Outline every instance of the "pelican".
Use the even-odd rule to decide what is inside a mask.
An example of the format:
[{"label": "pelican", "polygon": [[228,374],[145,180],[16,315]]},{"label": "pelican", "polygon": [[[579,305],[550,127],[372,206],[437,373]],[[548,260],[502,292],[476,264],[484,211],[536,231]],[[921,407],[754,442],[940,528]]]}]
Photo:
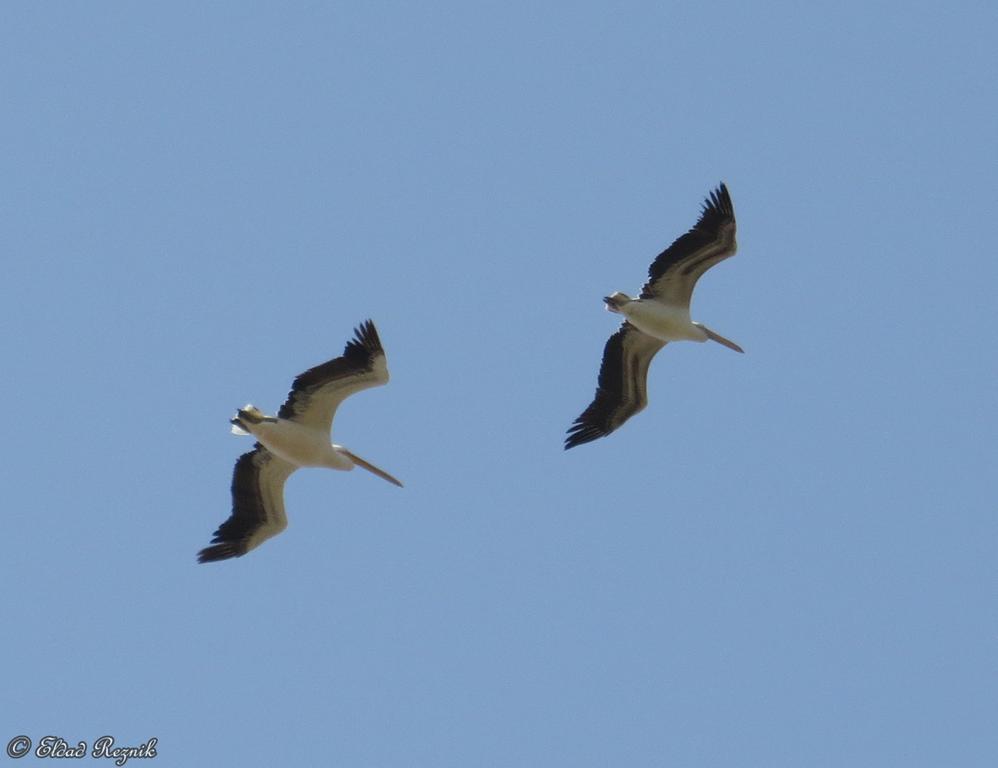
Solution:
[{"label": "pelican", "polygon": [[649,269],[649,278],[637,299],[617,291],[604,299],[606,310],[624,315],[622,326],[608,340],[605,347],[594,400],[569,428],[565,443],[565,450],[607,436],[647,405],[647,372],[652,359],[667,342],[685,340],[700,342],[712,340],[740,353],[741,347],[700,323],[690,320],[690,303],[695,284],[707,269],[736,253],[736,224],[732,203],[726,186],[722,183],[704,202],[700,217],[694,227],[677,239],[653,261]]},{"label": "pelican", "polygon": [[313,367],[296,377],[286,401],[275,417],[267,416],[252,404],[239,409],[230,422],[233,434],[254,436],[258,440],[253,450],[243,454],[236,462],[232,482],[233,509],[230,517],[218,527],[210,546],[199,551],[198,562],[204,563],[242,556],[285,529],[287,525],[283,495],[285,481],[298,467],[323,467],[348,471],[358,466],[397,486],[403,486],[399,480],[339,445],[329,443],[332,421],[338,405],[350,395],[368,388],[386,384],[389,378],[384,351],[374,324],[369,319],[354,330],[355,336],[346,345],[342,356]]}]

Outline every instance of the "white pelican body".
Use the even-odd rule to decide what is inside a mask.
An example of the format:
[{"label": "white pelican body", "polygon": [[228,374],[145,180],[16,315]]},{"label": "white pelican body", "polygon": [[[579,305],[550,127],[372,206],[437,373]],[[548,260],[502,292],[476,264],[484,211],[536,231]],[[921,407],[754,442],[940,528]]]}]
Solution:
[{"label": "white pelican body", "polygon": [[[355,465],[343,452],[343,447],[329,443],[329,434],[286,419],[277,418],[269,419],[265,417],[259,422],[254,424],[242,419],[247,429],[233,424],[232,431],[236,434],[252,434],[261,444],[278,457],[298,467],[322,467],[347,471],[352,470]],[[257,410],[252,405],[247,405],[242,411],[247,412]]]},{"label": "white pelican body", "polygon": [[349,395],[370,387],[386,384],[389,379],[384,351],[373,322],[367,321],[355,330],[355,338],[347,343],[343,355],[308,370],[296,377],[286,401],[276,416],[268,416],[251,404],[240,409],[231,421],[233,434],[253,435],[258,441],[255,447],[237,460],[232,479],[233,510],[231,516],[218,527],[210,546],[200,551],[198,558],[202,563],[242,556],[287,527],[283,495],[285,481],[298,467],[322,467],[347,471],[359,466],[400,487],[398,480],[339,445],[329,443],[332,423],[338,405]]},{"label": "white pelican body", "polygon": [[708,337],[703,328],[691,321],[689,307],[665,303],[652,299],[631,299],[624,294],[618,292],[607,298],[607,309],[624,315],[629,322],[644,333],[665,342],[685,340],[701,342],[707,341]]},{"label": "white pelican body", "polygon": [[641,298],[633,299],[619,291],[604,299],[607,310],[625,315],[629,323],[642,332],[663,342],[686,340],[700,342],[714,340],[738,352],[743,352],[741,347],[707,328],[702,324],[691,320],[689,303],[674,303],[652,295],[647,296],[643,293]]},{"label": "white pelican body", "polygon": [[606,436],[647,405],[647,373],[651,360],[666,343],[676,341],[715,341],[737,352],[743,351],[738,345],[699,323],[691,320],[690,303],[696,282],[707,269],[736,252],[734,211],[727,188],[722,184],[708,197],[697,224],[657,257],[649,268],[649,277],[638,299],[617,291],[604,299],[607,310],[624,315],[625,321],[606,343],[594,400],[569,428],[565,443],[566,449]]}]

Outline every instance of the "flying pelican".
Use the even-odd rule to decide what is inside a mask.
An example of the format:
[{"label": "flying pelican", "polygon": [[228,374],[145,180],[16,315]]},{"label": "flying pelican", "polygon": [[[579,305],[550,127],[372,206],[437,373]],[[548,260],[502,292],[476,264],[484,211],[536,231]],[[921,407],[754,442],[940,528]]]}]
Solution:
[{"label": "flying pelican", "polygon": [[647,372],[652,358],[667,342],[683,340],[702,342],[710,339],[738,352],[744,352],[738,345],[690,318],[690,301],[696,283],[706,270],[736,252],[736,224],[732,203],[726,186],[722,183],[704,203],[701,215],[695,226],[679,238],[656,258],[649,268],[649,279],[636,300],[618,291],[605,298],[606,310],[624,315],[625,319],[619,330],[606,342],[594,400],[569,428],[565,443],[565,450],[608,435],[647,405]]},{"label": "flying pelican", "polygon": [[355,337],[346,344],[343,355],[312,368],[296,377],[286,401],[275,417],[267,416],[252,405],[246,405],[231,419],[232,433],[240,435],[252,434],[258,441],[253,450],[243,454],[236,462],[232,482],[233,510],[231,516],[218,527],[210,546],[199,552],[198,561],[203,563],[241,556],[287,528],[283,492],[286,479],[299,467],[326,467],[339,470],[350,470],[359,466],[400,487],[402,482],[342,447],[329,442],[333,417],[338,406],[346,397],[367,388],[386,384],[389,379],[384,351],[374,324],[368,320],[355,329]]}]

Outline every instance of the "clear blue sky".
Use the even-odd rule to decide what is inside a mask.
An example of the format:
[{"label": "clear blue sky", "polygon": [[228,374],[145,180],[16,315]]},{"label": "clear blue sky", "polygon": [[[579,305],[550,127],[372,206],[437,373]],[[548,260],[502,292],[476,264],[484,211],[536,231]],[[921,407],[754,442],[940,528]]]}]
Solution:
[{"label": "clear blue sky", "polygon": [[[107,732],[126,745],[159,738],[157,766],[861,766],[996,766],[996,476],[998,441],[994,217],[998,207],[998,5],[984,2],[705,3],[504,3],[16,3],[0,10],[0,199],[4,524],[0,577],[4,587],[2,743],[19,734],[91,742]],[[393,382],[350,399],[337,416],[335,438],[404,480],[401,491],[366,474],[300,471],[287,484],[288,531],[243,559],[200,567],[194,557],[229,511],[231,467],[251,442],[229,435],[228,417],[247,400],[273,412],[297,373],[340,352],[354,325],[370,316],[381,330]],[[608,291],[638,291],[654,255],[694,222],[703,197],[724,179],[738,214],[740,252],[700,281],[692,314],[746,348],[740,356],[717,345],[671,344],[651,366],[649,408],[608,439],[564,453],[563,432],[592,397],[602,347],[618,320],[601,308]]]}]

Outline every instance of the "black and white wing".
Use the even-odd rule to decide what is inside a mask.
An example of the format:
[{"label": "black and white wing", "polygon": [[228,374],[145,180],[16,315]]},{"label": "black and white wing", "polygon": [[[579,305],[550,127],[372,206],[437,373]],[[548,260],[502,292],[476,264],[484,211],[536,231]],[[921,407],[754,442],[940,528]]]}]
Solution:
[{"label": "black and white wing", "polygon": [[722,183],[704,202],[701,215],[694,227],[677,239],[653,261],[649,269],[649,278],[642,290],[640,298],[656,298],[670,304],[689,305],[696,282],[707,269],[736,253],[736,225],[732,202],[726,186]]},{"label": "black and white wing", "polygon": [[286,419],[319,429],[330,430],[337,407],[345,398],[363,389],[386,384],[389,379],[385,354],[373,321],[367,320],[355,329],[355,337],[346,344],[343,355],[314,367],[296,377],[286,401],[277,414],[279,418]]},{"label": "black and white wing", "polygon": [[288,526],[284,505],[284,488],[286,480],[295,469],[293,465],[276,456],[258,443],[253,450],[242,455],[236,462],[232,482],[233,507],[231,516],[219,526],[212,540],[212,545],[199,552],[198,561],[204,563],[242,556],[268,539],[282,532]]},{"label": "black and white wing", "polygon": [[569,428],[565,443],[565,450],[608,435],[647,405],[647,372],[652,358],[667,343],[643,333],[625,320],[620,328],[606,343],[598,379],[598,387],[593,401]]}]

